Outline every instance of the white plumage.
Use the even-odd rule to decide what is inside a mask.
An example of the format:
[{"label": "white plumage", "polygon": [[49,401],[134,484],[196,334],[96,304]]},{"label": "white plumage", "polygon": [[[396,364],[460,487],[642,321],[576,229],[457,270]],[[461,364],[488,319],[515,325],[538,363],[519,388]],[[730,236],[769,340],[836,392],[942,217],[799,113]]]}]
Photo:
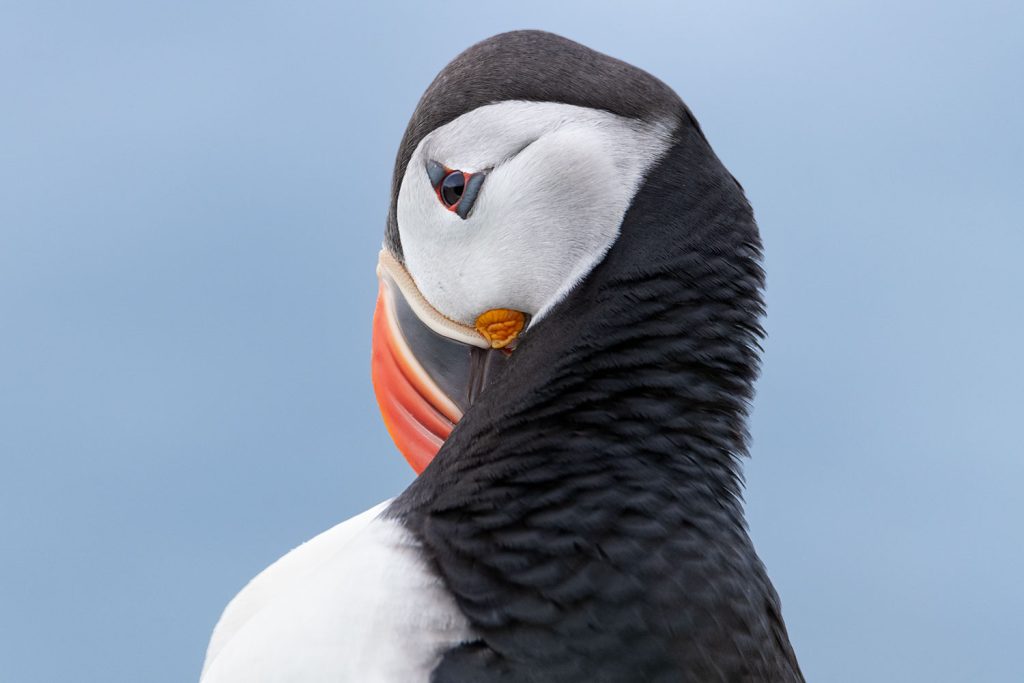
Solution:
[{"label": "white plumage", "polygon": [[425,565],[416,540],[398,523],[380,516],[389,500],[330,529],[287,554],[252,580],[228,605],[214,631],[207,652],[200,683],[419,683],[425,683],[444,651],[473,637],[467,622],[440,581]]}]

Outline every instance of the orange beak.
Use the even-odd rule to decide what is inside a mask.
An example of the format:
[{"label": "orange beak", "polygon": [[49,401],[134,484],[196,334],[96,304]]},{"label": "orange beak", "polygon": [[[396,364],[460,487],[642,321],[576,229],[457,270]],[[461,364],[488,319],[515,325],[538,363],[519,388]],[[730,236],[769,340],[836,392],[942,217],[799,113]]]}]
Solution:
[{"label": "orange beak", "polygon": [[376,396],[387,429],[399,450],[417,473],[422,472],[435,456],[460,419],[494,374],[504,364],[526,320],[522,313],[499,308],[480,315],[475,328],[460,324],[444,317],[426,301],[405,269],[385,250],[381,254],[378,270],[380,288],[373,321],[372,376]]}]

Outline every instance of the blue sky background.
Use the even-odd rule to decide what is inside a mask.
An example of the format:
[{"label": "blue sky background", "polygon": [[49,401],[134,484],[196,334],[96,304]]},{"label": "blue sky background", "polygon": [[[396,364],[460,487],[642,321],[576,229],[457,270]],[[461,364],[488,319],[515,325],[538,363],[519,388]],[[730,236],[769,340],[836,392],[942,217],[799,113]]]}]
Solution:
[{"label": "blue sky background", "polygon": [[1024,5],[1018,2],[666,2],[362,3],[354,10],[339,2],[33,2],[0,2],[0,681],[15,683],[66,681],[174,683],[196,679],[210,630],[226,601],[264,566],[304,539],[401,490],[412,476],[381,427],[369,381],[370,322],[376,287],[374,273],[397,142],[421,92],[447,60],[476,40],[510,28],[545,27],[646,68],[672,85],[692,107],[717,151],[750,194],[767,246],[769,335],[756,405],[747,497],[751,531],[780,593],[795,646],[810,681],[1024,681],[1024,502],[1022,498],[1024,176]]}]

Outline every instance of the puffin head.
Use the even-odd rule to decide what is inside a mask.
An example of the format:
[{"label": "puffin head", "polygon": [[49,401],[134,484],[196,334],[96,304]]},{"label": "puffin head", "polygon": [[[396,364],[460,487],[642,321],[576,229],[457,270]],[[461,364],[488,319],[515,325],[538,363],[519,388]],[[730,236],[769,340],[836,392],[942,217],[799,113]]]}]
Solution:
[{"label": "puffin head", "polygon": [[571,322],[579,307],[561,306],[623,237],[624,219],[638,195],[651,186],[652,172],[686,127],[704,139],[685,106],[670,88],[646,72],[556,35],[537,31],[516,31],[484,40],[455,58],[430,84],[411,118],[396,159],[384,246],[379,261],[380,292],[375,314],[372,369],[375,390],[388,430],[406,459],[419,473],[428,465],[453,428],[498,373],[503,371],[519,345],[531,342],[544,320],[556,315]]}]

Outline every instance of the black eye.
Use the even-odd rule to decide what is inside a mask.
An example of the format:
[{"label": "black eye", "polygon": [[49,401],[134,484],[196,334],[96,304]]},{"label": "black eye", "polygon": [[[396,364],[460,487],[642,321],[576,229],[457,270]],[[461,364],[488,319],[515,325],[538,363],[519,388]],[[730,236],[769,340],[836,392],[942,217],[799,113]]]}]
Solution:
[{"label": "black eye", "polygon": [[438,190],[442,201],[447,207],[454,207],[462,197],[466,186],[466,178],[464,173],[460,171],[452,171],[445,176],[442,181]]}]

